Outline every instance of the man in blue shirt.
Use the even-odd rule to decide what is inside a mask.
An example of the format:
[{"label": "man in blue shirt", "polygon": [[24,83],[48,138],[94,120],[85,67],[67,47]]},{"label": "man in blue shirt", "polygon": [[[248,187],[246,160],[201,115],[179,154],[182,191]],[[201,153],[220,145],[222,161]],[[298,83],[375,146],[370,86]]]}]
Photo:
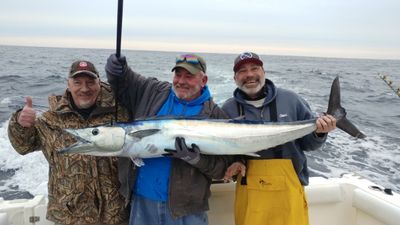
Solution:
[{"label": "man in blue shirt", "polygon": [[[187,147],[183,138],[176,138],[175,146],[177,151],[172,153],[172,157],[161,157],[144,160],[145,166],[136,169],[130,160],[121,158],[119,166],[119,174],[121,185],[121,192],[131,204],[130,224],[141,225],[208,225],[206,212],[209,208],[208,201],[210,194],[211,179],[221,179],[229,163],[230,156],[221,156],[199,155],[199,148],[195,145]],[[131,118],[138,118],[160,116],[193,116],[205,118],[226,118],[225,114],[212,100],[210,92],[207,86],[206,63],[202,57],[194,54],[185,54],[177,57],[175,66],[171,69],[174,74],[172,83],[160,81],[155,78],[147,78],[131,70],[126,61],[125,57],[118,58],[114,55],[109,56],[106,66],[108,80],[112,87],[118,94],[117,98],[130,112]]]}]

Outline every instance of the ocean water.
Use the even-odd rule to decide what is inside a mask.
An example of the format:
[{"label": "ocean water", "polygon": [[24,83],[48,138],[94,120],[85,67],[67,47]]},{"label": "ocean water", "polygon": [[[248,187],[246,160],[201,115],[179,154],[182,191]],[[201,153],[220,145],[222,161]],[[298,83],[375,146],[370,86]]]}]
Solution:
[{"label": "ocean water", "polygon": [[[354,173],[366,178],[383,187],[391,188],[400,194],[400,98],[379,78],[379,74],[386,74],[394,82],[393,87],[400,87],[400,60],[350,59],[282,56],[262,55],[265,63],[266,76],[278,86],[292,90],[298,93],[308,101],[313,111],[320,114],[326,111],[331,83],[336,76],[340,76],[342,105],[347,111],[347,117],[368,136],[363,140],[354,139],[338,129],[330,133],[328,140],[321,149],[307,153],[309,167],[313,176],[338,177],[344,173]],[[6,199],[29,198],[37,194],[47,194],[48,165],[40,151],[23,156],[15,152],[8,140],[7,131],[8,120],[12,112],[17,108],[23,106],[24,96],[33,96],[33,102],[39,113],[46,109],[48,94],[62,94],[66,87],[66,79],[69,67],[73,61],[80,59],[90,60],[96,65],[100,73],[101,79],[105,80],[104,66],[107,58],[114,50],[48,48],[30,47],[0,46],[0,197]],[[216,102],[221,104],[232,95],[234,88],[232,65],[235,55],[229,54],[205,54],[201,54],[206,59],[209,79],[209,86]],[[171,80],[172,76],[171,72],[177,52],[159,52],[122,50],[132,68],[143,75],[156,77],[162,80]]]}]

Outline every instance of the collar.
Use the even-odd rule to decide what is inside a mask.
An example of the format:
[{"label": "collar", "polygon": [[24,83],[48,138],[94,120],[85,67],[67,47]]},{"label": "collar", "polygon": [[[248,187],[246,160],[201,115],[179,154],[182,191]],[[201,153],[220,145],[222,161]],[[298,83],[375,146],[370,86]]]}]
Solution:
[{"label": "collar", "polygon": [[171,87],[171,92],[170,94],[174,97],[174,101],[175,101],[184,105],[192,106],[194,105],[198,105],[202,104],[207,101],[211,98],[211,94],[207,85],[201,90],[201,95],[195,99],[188,101],[178,98],[175,94],[172,88]]}]

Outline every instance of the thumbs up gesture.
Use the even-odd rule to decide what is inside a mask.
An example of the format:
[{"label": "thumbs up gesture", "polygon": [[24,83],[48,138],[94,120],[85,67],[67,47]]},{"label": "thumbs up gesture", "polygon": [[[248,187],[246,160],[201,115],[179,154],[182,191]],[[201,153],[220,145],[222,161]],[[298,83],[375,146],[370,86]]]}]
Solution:
[{"label": "thumbs up gesture", "polygon": [[28,128],[33,126],[35,122],[36,116],[36,111],[33,109],[32,104],[32,98],[28,96],[27,98],[26,96],[26,103],[24,107],[20,113],[18,118],[17,121],[21,126]]}]

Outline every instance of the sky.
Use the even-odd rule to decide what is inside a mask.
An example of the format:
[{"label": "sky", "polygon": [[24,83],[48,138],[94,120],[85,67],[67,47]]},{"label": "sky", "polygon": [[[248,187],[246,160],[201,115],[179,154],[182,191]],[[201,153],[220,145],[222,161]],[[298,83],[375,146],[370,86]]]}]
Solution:
[{"label": "sky", "polygon": [[[124,0],[122,49],[171,51],[184,52],[237,53],[252,51],[260,54],[350,58],[400,59],[400,0],[200,0],[196,1],[182,0]],[[0,9],[0,45],[14,45],[60,47],[114,49],[116,45],[117,0],[1,0]]]}]

